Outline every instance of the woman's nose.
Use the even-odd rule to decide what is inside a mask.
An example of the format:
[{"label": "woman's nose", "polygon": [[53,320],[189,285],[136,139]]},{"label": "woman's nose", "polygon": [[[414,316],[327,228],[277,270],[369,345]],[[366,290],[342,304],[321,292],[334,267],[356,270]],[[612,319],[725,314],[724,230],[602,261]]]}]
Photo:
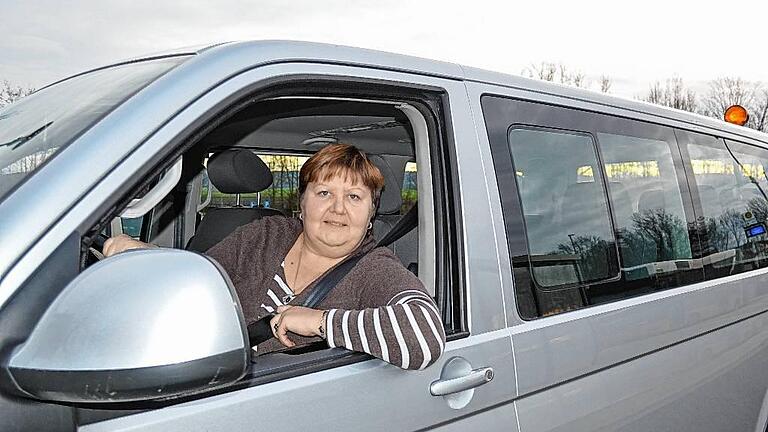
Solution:
[{"label": "woman's nose", "polygon": [[335,213],[342,214],[345,212],[345,207],[344,198],[342,195],[338,195],[334,197],[332,209]]}]

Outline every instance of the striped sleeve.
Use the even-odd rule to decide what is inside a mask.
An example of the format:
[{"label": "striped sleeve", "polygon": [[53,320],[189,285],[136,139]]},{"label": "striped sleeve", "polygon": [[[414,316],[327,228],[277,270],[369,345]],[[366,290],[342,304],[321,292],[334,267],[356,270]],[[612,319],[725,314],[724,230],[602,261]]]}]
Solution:
[{"label": "striped sleeve", "polygon": [[432,298],[421,290],[406,290],[395,295],[386,306],[356,310],[330,309],[326,319],[326,336],[329,347],[342,347],[355,351],[365,352],[404,369],[421,370],[435,362],[443,352],[445,344],[445,335],[439,312]]}]

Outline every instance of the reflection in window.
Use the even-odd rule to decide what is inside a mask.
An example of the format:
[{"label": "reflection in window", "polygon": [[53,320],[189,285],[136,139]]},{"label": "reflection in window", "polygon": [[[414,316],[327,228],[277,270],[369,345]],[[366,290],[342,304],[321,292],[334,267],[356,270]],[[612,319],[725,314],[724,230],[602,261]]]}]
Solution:
[{"label": "reflection in window", "polygon": [[606,172],[619,245],[623,276],[626,281],[650,280],[641,288],[652,289],[671,283],[665,279],[674,277],[679,270],[688,269],[693,266],[692,255],[681,194],[669,144],[665,141],[613,134],[599,133],[598,139],[606,167]]},{"label": "reflection in window", "polygon": [[593,167],[598,165],[592,138],[586,135],[527,129],[515,129],[510,131],[509,138],[523,210],[529,246],[530,262],[534,279],[540,287],[554,287],[588,283],[612,278],[618,275],[618,267],[614,237],[611,229],[603,182],[594,180]]},{"label": "reflection in window", "polygon": [[726,143],[715,138],[697,135],[694,142],[687,146],[701,203],[703,215],[697,221],[701,233],[705,268],[708,278],[743,272],[768,265],[768,237],[765,232],[768,215],[768,202],[764,193],[768,190],[765,167],[768,162],[768,152],[762,149],[737,143]]},{"label": "reflection in window", "polygon": [[27,173],[34,170],[43,163],[59,149],[57,148],[50,148],[50,149],[39,151],[23,157],[15,162],[4,168],[0,169],[0,175],[5,175]]},{"label": "reflection in window", "polygon": [[[616,180],[634,178],[639,178],[660,177],[658,162],[654,160],[648,160],[646,161],[631,161],[612,163],[605,163],[605,170],[606,176],[609,180]],[[593,175],[591,166],[580,167],[577,171],[577,175],[591,178]]]}]

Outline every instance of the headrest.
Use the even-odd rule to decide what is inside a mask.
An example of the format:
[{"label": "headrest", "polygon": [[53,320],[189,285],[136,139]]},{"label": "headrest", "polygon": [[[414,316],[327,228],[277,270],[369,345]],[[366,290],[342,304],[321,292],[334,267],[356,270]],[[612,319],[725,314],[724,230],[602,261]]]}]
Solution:
[{"label": "headrest", "polygon": [[381,156],[375,155],[368,155],[369,160],[380,170],[385,180],[385,184],[382,191],[380,199],[380,203],[377,211],[377,215],[399,214],[402,204],[401,187],[403,179],[401,175],[397,175],[390,165]]},{"label": "headrest", "polygon": [[252,193],[259,192],[267,188],[272,184],[273,176],[267,165],[252,151],[244,149],[230,149],[215,154],[209,158],[207,165],[208,176],[212,184],[221,192],[230,194],[241,193]]},{"label": "headrest", "polygon": [[638,212],[642,213],[645,211],[665,208],[665,199],[663,190],[659,189],[651,189],[643,192],[640,196],[638,200]]},{"label": "headrest", "polygon": [[583,182],[571,184],[566,188],[564,198],[569,200],[578,202],[586,200],[591,204],[595,196],[600,193],[599,184],[592,182]]}]

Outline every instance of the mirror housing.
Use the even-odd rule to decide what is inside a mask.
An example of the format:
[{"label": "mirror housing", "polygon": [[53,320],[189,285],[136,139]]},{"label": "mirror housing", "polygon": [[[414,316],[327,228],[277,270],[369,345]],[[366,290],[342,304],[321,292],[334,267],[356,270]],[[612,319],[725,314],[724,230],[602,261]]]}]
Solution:
[{"label": "mirror housing", "polygon": [[94,264],[72,281],[52,303],[24,343],[13,350],[5,367],[19,390],[28,396],[49,401],[82,403],[105,402],[122,402],[168,398],[173,396],[200,392],[231,383],[245,375],[249,362],[247,330],[236,293],[227,275],[214,261],[195,253],[170,249],[129,250]]}]

